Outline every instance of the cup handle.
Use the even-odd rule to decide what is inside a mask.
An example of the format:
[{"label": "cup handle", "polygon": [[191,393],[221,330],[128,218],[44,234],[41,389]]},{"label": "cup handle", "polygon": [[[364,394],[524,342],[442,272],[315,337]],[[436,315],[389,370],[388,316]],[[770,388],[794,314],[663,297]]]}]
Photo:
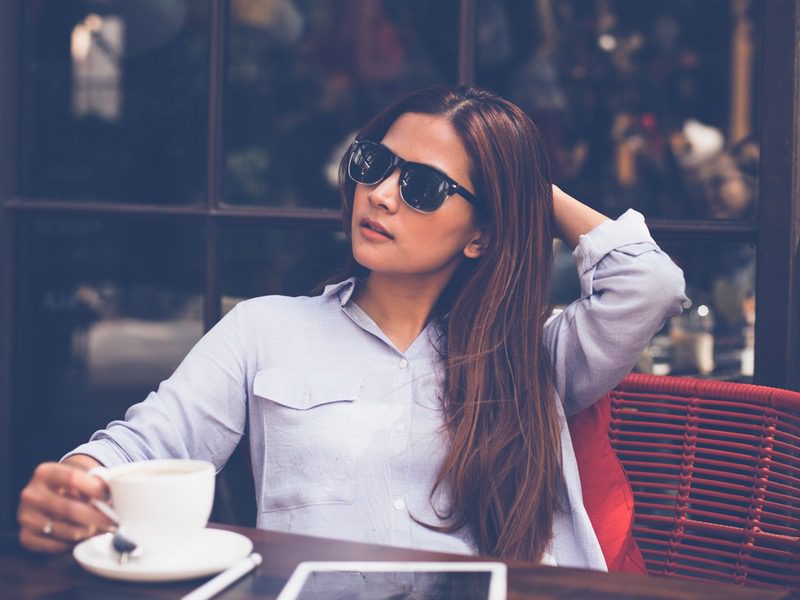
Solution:
[{"label": "cup handle", "polygon": [[[119,517],[112,507],[107,503],[98,499],[92,498],[89,502],[105,516],[111,520],[117,526],[121,525]],[[87,471],[87,475],[97,477],[108,483],[110,478],[108,468],[101,466],[91,468]]]}]

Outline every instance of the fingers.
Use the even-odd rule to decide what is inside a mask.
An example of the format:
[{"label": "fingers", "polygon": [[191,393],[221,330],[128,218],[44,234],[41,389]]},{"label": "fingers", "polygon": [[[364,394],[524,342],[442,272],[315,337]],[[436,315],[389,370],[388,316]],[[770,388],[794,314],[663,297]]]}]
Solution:
[{"label": "fingers", "polygon": [[28,548],[51,552],[56,552],[66,550],[73,544],[96,534],[98,530],[93,526],[81,526],[66,522],[48,518],[44,514],[25,509],[18,514],[18,520],[20,524],[20,539]]},{"label": "fingers", "polygon": [[21,527],[19,535],[19,540],[22,546],[30,550],[38,552],[55,553],[64,552],[70,548],[70,544],[64,541],[53,538],[33,529],[26,527]]},{"label": "fingers", "polygon": [[82,470],[63,464],[45,463],[37,467],[31,480],[21,493],[17,518],[20,525],[20,544],[32,550],[46,552],[58,552],[66,550],[75,542],[110,528],[114,525],[87,501],[91,498],[105,497],[106,483],[95,477],[89,477]]},{"label": "fingers", "polygon": [[46,482],[48,486],[55,489],[62,488],[69,491],[71,495],[81,494],[85,496],[100,499],[104,498],[108,491],[107,485],[101,478],[87,475],[83,470],[62,463],[41,463],[34,472],[33,478]]},{"label": "fingers", "polygon": [[91,526],[97,529],[107,529],[113,526],[112,522],[85,500],[81,498],[73,498],[40,487],[31,489],[27,488],[22,493],[23,501],[21,505],[35,512],[40,513],[53,520],[86,527]]},{"label": "fingers", "polygon": [[[86,501],[93,498],[102,499],[106,497],[109,491],[106,482],[98,477],[88,475],[83,469],[61,463],[43,463],[36,468],[31,484],[42,482],[47,489],[43,490],[38,486],[32,485],[34,493],[30,501],[57,518],[81,525],[90,525],[100,529],[109,529],[115,524]],[[64,501],[64,497],[68,500],[73,500],[77,502]],[[48,490],[56,495],[47,494]]]}]

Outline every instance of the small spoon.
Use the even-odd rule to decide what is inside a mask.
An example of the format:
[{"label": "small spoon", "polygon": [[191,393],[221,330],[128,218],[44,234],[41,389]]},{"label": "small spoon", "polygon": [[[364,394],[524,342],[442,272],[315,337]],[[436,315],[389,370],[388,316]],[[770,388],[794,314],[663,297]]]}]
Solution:
[{"label": "small spoon", "polygon": [[136,544],[123,535],[119,526],[114,533],[112,539],[112,545],[114,549],[118,554],[118,564],[123,565],[127,563],[130,555],[137,548]]},{"label": "small spoon", "polygon": [[107,503],[97,500],[92,500],[90,503],[113,522],[116,526],[112,539],[112,546],[118,554],[118,563],[122,565],[126,564],[130,555],[137,548],[137,544],[124,535],[122,526],[114,510]]}]

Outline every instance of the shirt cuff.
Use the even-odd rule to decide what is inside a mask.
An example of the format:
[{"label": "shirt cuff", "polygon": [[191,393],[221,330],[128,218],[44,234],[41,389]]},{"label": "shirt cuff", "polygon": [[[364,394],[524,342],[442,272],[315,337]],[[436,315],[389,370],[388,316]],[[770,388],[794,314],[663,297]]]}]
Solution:
[{"label": "shirt cuff", "polygon": [[581,284],[582,297],[591,295],[592,291],[591,283],[596,266],[602,258],[612,251],[626,246],[641,245],[630,254],[635,255],[647,250],[658,248],[646,225],[642,214],[632,209],[628,210],[615,220],[606,221],[596,227],[586,234],[580,235],[578,244],[572,254],[573,259],[576,265]]},{"label": "shirt cuff", "polygon": [[62,457],[60,461],[61,462],[70,457],[78,454],[87,455],[93,458],[106,467],[110,467],[129,462],[131,461],[119,451],[113,444],[98,440],[85,443],[79,446]]}]

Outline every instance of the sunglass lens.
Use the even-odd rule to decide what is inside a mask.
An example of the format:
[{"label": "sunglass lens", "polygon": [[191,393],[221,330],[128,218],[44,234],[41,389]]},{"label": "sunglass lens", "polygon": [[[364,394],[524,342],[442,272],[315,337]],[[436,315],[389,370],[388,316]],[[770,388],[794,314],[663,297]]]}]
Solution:
[{"label": "sunglass lens", "polygon": [[437,172],[419,165],[413,165],[402,169],[400,181],[400,189],[403,200],[413,208],[425,212],[433,212],[441,206],[445,198],[448,185],[444,178]]},{"label": "sunglass lens", "polygon": [[371,142],[361,142],[356,144],[352,151],[348,171],[351,178],[357,182],[370,185],[379,182],[385,175],[387,170],[392,162],[392,155],[379,145]]}]

